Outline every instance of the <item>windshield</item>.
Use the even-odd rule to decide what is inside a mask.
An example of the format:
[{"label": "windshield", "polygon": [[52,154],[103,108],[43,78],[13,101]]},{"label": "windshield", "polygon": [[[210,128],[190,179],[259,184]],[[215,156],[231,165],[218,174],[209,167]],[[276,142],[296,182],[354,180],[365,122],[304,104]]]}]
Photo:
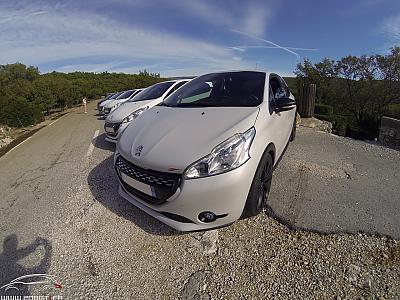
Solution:
[{"label": "windshield", "polygon": [[124,92],[117,98],[115,99],[125,99],[131,96],[134,92],[134,90],[129,90]]},{"label": "windshield", "polygon": [[153,99],[161,97],[175,82],[163,82],[151,86],[145,89],[141,92],[131,99],[131,101],[141,101]]},{"label": "windshield", "polygon": [[131,97],[128,101],[128,102],[132,102],[136,101],[134,99],[136,96],[137,95],[144,90],[142,89],[139,89],[135,90],[135,91]]},{"label": "windshield", "polygon": [[201,76],[191,81],[172,94],[164,101],[163,105],[175,107],[194,107],[198,106],[203,107],[254,107],[259,105],[263,101],[265,78],[265,73],[247,71],[249,72],[237,72],[215,73]]},{"label": "windshield", "polygon": [[113,95],[113,96],[109,98],[109,100],[113,99],[117,99],[123,92],[119,92]]},{"label": "windshield", "polygon": [[105,100],[111,99],[115,94],[116,93],[113,93],[109,94],[106,98],[105,96]]}]

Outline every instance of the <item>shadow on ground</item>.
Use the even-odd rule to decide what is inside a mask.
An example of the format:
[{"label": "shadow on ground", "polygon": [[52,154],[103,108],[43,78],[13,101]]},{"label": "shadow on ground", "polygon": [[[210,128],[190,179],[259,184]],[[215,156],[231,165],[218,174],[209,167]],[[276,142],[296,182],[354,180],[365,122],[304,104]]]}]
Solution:
[{"label": "shadow on ground", "polygon": [[[0,264],[1,268],[0,277],[0,287],[10,283],[10,281],[24,275],[35,274],[45,274],[50,266],[52,251],[51,243],[46,239],[37,237],[32,243],[25,247],[18,247],[18,238],[16,234],[11,234],[6,237],[3,242],[3,251],[0,255]],[[0,295],[15,296],[19,295],[26,296],[30,296],[27,285],[17,284],[14,286],[18,289],[13,288],[6,291],[5,288],[0,290]],[[32,267],[25,267],[27,260]],[[31,262],[33,261],[37,264]]]},{"label": "shadow on ground", "polygon": [[103,133],[93,140],[92,141],[93,145],[97,148],[114,152],[115,150],[115,144],[111,142],[106,141],[105,138],[106,137],[105,133]]},{"label": "shadow on ground", "polygon": [[118,180],[113,165],[113,156],[111,155],[91,170],[87,179],[91,192],[96,200],[114,213],[132,222],[150,234],[167,236],[174,235],[180,235],[181,233],[160,222],[156,219],[150,216],[123,198],[118,193]]}]

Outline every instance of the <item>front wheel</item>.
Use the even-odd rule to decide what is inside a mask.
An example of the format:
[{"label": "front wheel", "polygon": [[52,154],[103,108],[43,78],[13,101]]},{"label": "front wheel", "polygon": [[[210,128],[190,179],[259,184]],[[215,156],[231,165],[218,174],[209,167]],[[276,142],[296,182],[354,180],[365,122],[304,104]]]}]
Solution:
[{"label": "front wheel", "polygon": [[242,213],[242,218],[247,218],[259,214],[265,206],[269,194],[272,181],[273,164],[273,160],[271,155],[269,152],[265,152],[259,164],[254,177],[246,202],[244,209]]}]

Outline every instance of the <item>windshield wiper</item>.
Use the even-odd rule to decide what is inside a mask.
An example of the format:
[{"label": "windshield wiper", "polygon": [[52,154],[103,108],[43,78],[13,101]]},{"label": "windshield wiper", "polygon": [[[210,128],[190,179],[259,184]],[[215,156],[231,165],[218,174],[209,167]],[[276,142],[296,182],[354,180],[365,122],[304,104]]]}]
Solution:
[{"label": "windshield wiper", "polygon": [[168,105],[164,102],[159,103],[157,106],[162,106],[171,107],[173,106]]},{"label": "windshield wiper", "polygon": [[192,103],[181,103],[176,106],[179,107],[210,107],[211,105],[211,107],[214,106],[206,103],[198,103],[194,102]]}]

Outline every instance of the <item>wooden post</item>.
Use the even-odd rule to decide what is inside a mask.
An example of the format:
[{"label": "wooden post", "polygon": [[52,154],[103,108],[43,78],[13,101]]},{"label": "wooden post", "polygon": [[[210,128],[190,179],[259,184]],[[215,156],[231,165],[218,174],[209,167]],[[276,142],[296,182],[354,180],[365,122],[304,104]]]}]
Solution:
[{"label": "wooden post", "polygon": [[316,93],[316,84],[303,84],[303,85],[300,98],[297,102],[297,110],[301,117],[308,118],[312,118],[314,114],[315,103]]}]

